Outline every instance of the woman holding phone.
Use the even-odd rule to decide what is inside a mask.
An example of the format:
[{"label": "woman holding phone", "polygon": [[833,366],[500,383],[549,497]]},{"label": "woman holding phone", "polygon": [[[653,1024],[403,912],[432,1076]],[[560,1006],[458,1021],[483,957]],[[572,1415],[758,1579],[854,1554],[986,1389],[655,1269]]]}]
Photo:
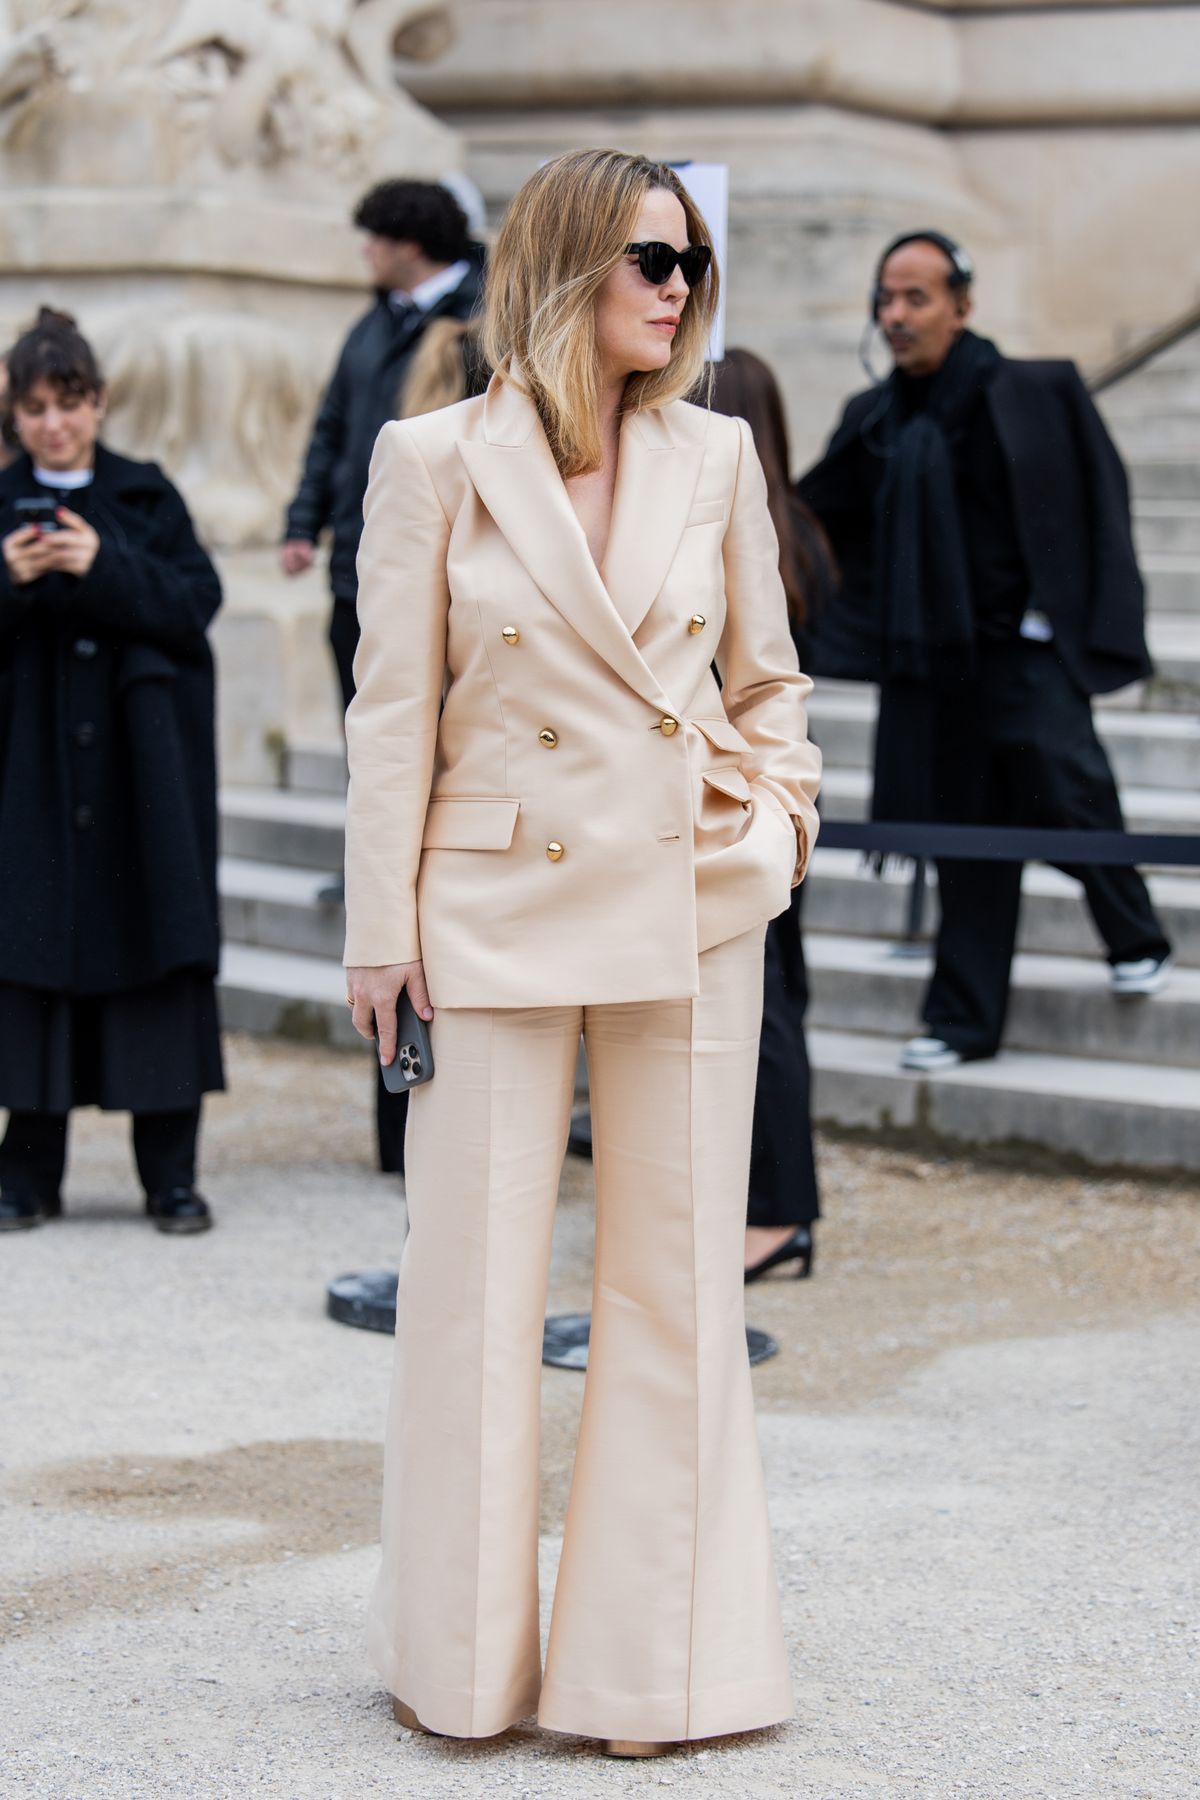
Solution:
[{"label": "woman holding phone", "polygon": [[[382,1567],[371,1612],[371,1650],[403,1722],[452,1737],[488,1737],[535,1711],[544,1728],[598,1738],[612,1754],[637,1755],[781,1721],[792,1711],[744,1335],[742,1248],[767,920],[785,907],[814,841],[819,758],[806,739],[804,699],[760,467],[746,425],[684,401],[701,379],[718,284],[705,223],[672,169],[614,150],[560,156],[533,175],[513,200],[490,262],[484,351],[496,372],[485,396],[383,428],[374,455],[360,558],[358,690],[348,715],[347,988],[356,1026],[392,1058],[401,990],[429,1024],[438,1073],[412,1093],[406,1159],[410,1221],[397,1302],[396,1366],[386,1454]],[[538,1426],[541,1350],[551,1236],[581,1031],[589,1063],[598,1200],[590,1365],[544,1673],[538,1639]]]},{"label": "woman holding phone", "polygon": [[218,579],[174,487],[155,466],[115,455],[98,442],[107,396],[95,353],[68,316],[45,309],[8,354],[8,417],[22,452],[0,476],[0,1101],[10,1112],[0,1154],[0,1229],[27,1228],[60,1213],[69,1112],[88,1103],[133,1114],[133,1147],[149,1216],[160,1231],[186,1235],[207,1228],[212,1215],[193,1184],[202,1095],[223,1085],[214,979],[218,953],[213,673],[205,631],[221,600]]}]

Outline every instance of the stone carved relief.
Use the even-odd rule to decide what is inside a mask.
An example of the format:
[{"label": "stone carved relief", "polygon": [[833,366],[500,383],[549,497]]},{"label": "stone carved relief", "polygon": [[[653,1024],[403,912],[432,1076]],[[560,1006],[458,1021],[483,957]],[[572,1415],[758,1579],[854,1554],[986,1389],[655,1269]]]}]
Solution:
[{"label": "stone carved relief", "polygon": [[310,346],[300,332],[233,312],[187,312],[173,316],[136,310],[94,335],[111,393],[105,438],[115,450],[161,463],[183,487],[203,538],[211,545],[228,549],[277,542],[327,370],[315,365]]},{"label": "stone carved relief", "polygon": [[[460,164],[456,135],[402,91],[397,61],[437,57],[454,38],[450,8],[424,0],[0,0],[0,176],[8,203],[0,217],[0,268],[21,279],[23,297],[42,275],[53,278],[49,298],[72,309],[98,346],[112,386],[108,435],[115,449],[160,461],[184,489],[208,542],[223,547],[275,543],[328,366],[336,318],[345,318],[345,288],[360,277],[347,219],[353,200],[372,181],[399,173],[434,179]],[[310,305],[272,317],[265,280],[307,289]],[[34,308],[6,295],[3,309],[15,325]],[[321,333],[319,348],[297,321],[302,315]]]},{"label": "stone carved relief", "polygon": [[[218,170],[323,172],[340,179],[367,179],[387,161],[445,137],[444,130],[403,92],[396,80],[397,56],[440,55],[454,36],[448,10],[415,0],[155,0],[0,0],[0,141],[12,151],[54,151],[42,121],[52,111],[56,139],[66,152],[87,139],[90,122],[121,122],[109,149],[118,167],[124,166],[123,144],[136,146],[142,180],[156,180],[185,166],[190,180]],[[59,159],[51,154],[47,174],[54,176]],[[93,166],[90,179],[104,178]]]}]

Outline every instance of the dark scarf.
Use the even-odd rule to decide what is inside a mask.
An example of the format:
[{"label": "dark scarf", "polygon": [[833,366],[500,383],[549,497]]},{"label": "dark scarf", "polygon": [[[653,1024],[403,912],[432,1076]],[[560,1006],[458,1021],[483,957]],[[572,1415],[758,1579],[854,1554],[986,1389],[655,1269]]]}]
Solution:
[{"label": "dark scarf", "polygon": [[937,817],[933,697],[940,692],[961,692],[975,671],[975,630],[968,563],[954,471],[964,434],[988,384],[1002,362],[993,343],[965,331],[928,385],[894,372],[863,431],[873,451],[886,461],[874,512],[877,574],[886,658],[876,742],[873,818],[897,821],[919,821]]}]

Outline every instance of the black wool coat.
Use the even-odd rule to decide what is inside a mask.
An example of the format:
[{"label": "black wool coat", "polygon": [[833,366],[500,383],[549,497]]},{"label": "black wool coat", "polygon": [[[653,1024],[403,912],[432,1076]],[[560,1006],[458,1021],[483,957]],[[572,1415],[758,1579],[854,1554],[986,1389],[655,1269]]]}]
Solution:
[{"label": "black wool coat", "polygon": [[[1088,695],[1113,691],[1153,672],[1145,641],[1144,592],[1133,545],[1128,486],[1121,459],[1074,364],[1064,361],[1025,362],[1004,358],[984,397],[1010,471],[1014,517],[1022,555],[1030,580],[1028,607],[1045,613],[1053,627],[1057,652],[1077,686]],[[841,592],[820,620],[814,644],[813,671],[831,677],[879,681],[885,676],[885,641],[876,576],[874,502],[882,474],[881,456],[872,443],[871,418],[886,401],[886,386],[851,398],[823,459],[796,484],[799,495],[815,511],[830,537],[844,576]]]},{"label": "black wool coat", "polygon": [[[15,587],[0,562],[0,981],[66,994],[111,994],[139,987],[184,967],[215,974],[219,953],[213,663],[205,632],[222,598],[217,574],[195,535],[184,501],[157,466],[128,460],[98,447],[93,484],[59,498],[96,528],[101,547],[86,578],[52,575]],[[17,528],[16,498],[41,492],[27,456],[0,474],[0,539]]]},{"label": "black wool coat", "polygon": [[363,524],[362,511],[374,443],[384,424],[394,419],[406,374],[424,329],[434,318],[468,319],[478,306],[481,289],[481,266],[477,260],[456,288],[427,311],[398,321],[385,290],[379,292],[371,309],[355,324],[346,340],[315,421],[299,486],[286,516],[285,537],[315,542],[327,524],[333,529],[330,581],[336,597],[353,602],[357,594],[356,558]]}]

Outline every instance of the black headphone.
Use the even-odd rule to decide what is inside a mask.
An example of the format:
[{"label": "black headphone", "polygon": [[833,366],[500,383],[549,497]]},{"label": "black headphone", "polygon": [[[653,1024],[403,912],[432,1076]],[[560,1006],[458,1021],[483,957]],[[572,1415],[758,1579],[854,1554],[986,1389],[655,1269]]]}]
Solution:
[{"label": "black headphone", "polygon": [[948,257],[951,266],[947,282],[954,292],[968,289],[974,280],[975,269],[970,256],[960,245],[946,235],[935,230],[905,232],[886,247],[879,259],[869,297],[869,317],[872,323],[877,321],[881,298],[882,277],[887,262],[897,250],[913,242],[929,242],[939,249]]}]

